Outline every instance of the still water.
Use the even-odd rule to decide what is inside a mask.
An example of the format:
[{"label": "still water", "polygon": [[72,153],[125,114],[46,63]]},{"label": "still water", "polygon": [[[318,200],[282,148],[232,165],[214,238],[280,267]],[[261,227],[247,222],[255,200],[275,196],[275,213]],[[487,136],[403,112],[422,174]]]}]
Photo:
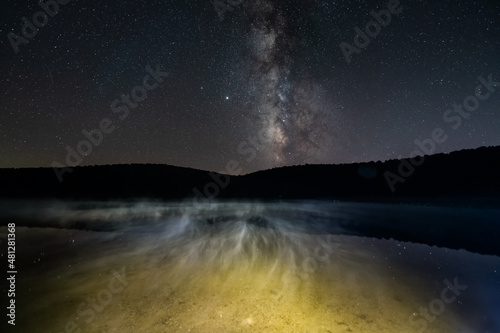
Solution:
[{"label": "still water", "polygon": [[[2,320],[1,327],[13,332],[412,332],[458,333],[500,332],[500,257],[413,243],[344,234],[341,225],[354,222],[368,204],[341,202],[221,202],[200,204],[143,202],[32,202],[19,209],[15,204],[3,205],[4,210],[16,211],[8,217],[16,221],[17,270],[16,299],[16,327],[12,327]],[[414,207],[392,207],[403,215]],[[452,208],[443,207],[440,215],[452,213]],[[1,246],[6,247],[6,237],[1,237]]]}]

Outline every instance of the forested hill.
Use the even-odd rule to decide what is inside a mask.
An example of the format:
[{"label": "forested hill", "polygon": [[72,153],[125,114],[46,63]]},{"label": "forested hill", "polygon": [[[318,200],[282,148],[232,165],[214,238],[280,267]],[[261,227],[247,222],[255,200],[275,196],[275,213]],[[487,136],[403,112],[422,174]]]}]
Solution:
[{"label": "forested hill", "polygon": [[9,198],[39,198],[92,199],[135,198],[146,197],[172,200],[196,197],[203,199],[209,197],[242,199],[247,198],[282,199],[345,198],[398,198],[444,196],[500,197],[500,147],[485,147],[472,150],[464,150],[447,154],[438,154],[412,160],[394,160],[383,162],[378,162],[332,165],[308,165],[284,167],[261,171],[242,176],[228,176],[205,171],[166,165],[135,164],[127,165],[86,166],[72,168],[72,172],[64,175],[63,181],[59,182],[52,168],[0,169],[0,197]]}]

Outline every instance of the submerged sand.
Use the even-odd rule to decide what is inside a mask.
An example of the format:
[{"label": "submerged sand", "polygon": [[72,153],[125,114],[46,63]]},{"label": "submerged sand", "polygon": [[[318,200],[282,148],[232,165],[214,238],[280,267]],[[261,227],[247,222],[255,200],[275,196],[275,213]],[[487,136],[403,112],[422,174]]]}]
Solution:
[{"label": "submerged sand", "polygon": [[[77,204],[42,206],[37,219],[16,227],[16,327],[7,325],[5,320],[0,323],[1,332],[317,332],[400,332],[457,333],[498,332],[500,324],[496,318],[500,307],[500,258],[418,244],[354,236],[339,236],[331,222],[333,217],[312,204],[272,205],[246,203],[188,206],[169,204]],[[347,221],[350,211],[358,208],[344,204],[334,218]],[[466,286],[465,290],[447,290],[446,282]],[[5,237],[0,237],[0,246],[6,248]],[[6,234],[6,227],[0,227],[0,235]],[[2,284],[2,294],[8,288]]]},{"label": "submerged sand", "polygon": [[[359,237],[303,235],[303,247],[309,250],[309,255],[290,262],[261,251],[237,255],[229,262],[217,258],[216,253],[199,253],[190,257],[183,256],[167,244],[160,244],[161,236],[130,235],[58,229],[17,228],[19,250],[18,312],[16,332],[41,332],[83,332],[420,332],[417,328],[409,324],[409,316],[421,306],[426,306],[434,297],[421,278],[388,263],[380,254],[379,249],[385,241],[364,239]],[[435,322],[429,324],[425,332],[457,332],[453,311],[445,311]],[[332,244],[334,252],[326,259],[326,251],[313,253],[318,246],[318,236]],[[122,275],[122,282],[116,278],[116,274]],[[91,299],[97,300],[92,308]],[[151,247],[152,238],[157,242]]]}]

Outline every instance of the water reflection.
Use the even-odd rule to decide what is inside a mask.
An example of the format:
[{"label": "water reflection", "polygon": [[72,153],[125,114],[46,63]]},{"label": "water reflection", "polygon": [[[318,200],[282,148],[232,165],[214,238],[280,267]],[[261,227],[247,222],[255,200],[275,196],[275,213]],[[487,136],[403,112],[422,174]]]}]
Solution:
[{"label": "water reflection", "polygon": [[342,226],[359,213],[360,205],[345,203],[296,202],[290,203],[224,202],[205,204],[143,202],[131,203],[32,202],[28,214],[16,209],[18,222],[19,265],[25,271],[19,283],[19,330],[34,332],[338,332],[499,332],[500,324],[494,316],[500,311],[500,258],[420,244],[342,235]]}]

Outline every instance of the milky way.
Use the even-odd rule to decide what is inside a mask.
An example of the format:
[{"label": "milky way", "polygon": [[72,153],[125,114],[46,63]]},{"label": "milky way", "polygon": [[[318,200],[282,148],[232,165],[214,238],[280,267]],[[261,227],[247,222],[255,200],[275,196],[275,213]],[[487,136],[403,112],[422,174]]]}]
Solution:
[{"label": "milky way", "polygon": [[325,140],[330,140],[328,129],[332,124],[333,118],[328,108],[327,99],[324,93],[311,75],[303,71],[305,66],[299,66],[292,60],[300,40],[289,29],[290,22],[281,9],[274,1],[266,1],[247,2],[248,23],[248,51],[247,55],[250,59],[251,71],[249,76],[251,86],[249,90],[255,94],[252,107],[257,111],[259,122],[266,136],[268,145],[265,152],[267,159],[278,165],[300,164],[302,161],[319,162],[327,155],[324,144]]}]

